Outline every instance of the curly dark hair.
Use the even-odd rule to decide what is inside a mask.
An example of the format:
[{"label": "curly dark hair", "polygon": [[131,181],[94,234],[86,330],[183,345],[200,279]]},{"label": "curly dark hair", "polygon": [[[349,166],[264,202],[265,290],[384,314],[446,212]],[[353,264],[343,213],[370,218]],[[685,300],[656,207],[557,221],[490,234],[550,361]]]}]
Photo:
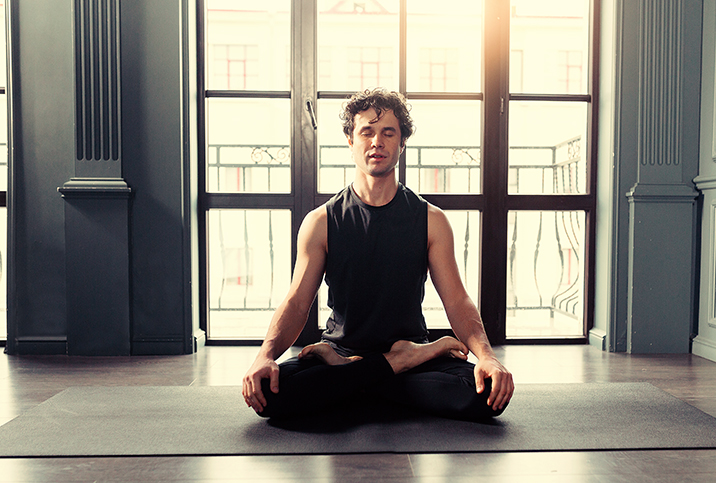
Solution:
[{"label": "curly dark hair", "polygon": [[376,121],[381,117],[384,111],[391,110],[398,120],[401,133],[401,145],[404,145],[406,140],[413,134],[414,130],[413,122],[409,112],[410,108],[404,96],[400,93],[381,88],[377,88],[372,90],[368,89],[364,91],[356,93],[344,104],[342,113],[340,115],[345,135],[352,139],[354,128],[354,119],[356,114],[372,108],[376,111]]}]

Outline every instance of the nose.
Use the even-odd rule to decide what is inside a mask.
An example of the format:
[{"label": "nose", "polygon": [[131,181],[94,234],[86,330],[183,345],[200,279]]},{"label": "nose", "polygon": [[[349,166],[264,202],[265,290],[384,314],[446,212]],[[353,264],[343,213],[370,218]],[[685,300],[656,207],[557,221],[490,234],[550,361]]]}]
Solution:
[{"label": "nose", "polygon": [[380,133],[376,133],[373,137],[371,142],[372,146],[377,147],[383,147],[384,143],[383,138]]}]

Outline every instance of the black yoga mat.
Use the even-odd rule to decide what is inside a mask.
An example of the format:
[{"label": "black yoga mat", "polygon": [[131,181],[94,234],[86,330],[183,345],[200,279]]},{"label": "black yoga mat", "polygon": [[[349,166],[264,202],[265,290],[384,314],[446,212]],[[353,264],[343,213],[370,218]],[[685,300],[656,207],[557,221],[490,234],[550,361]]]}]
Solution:
[{"label": "black yoga mat", "polygon": [[485,423],[455,421],[412,413],[400,408],[348,407],[343,412],[281,423],[261,419],[245,406],[238,387],[73,387],[62,392],[0,427],[0,457],[39,456],[206,455],[317,454],[395,452],[402,453],[649,449],[666,448],[716,448],[716,419],[647,383],[605,383],[597,384],[518,385],[513,401],[501,417]]}]

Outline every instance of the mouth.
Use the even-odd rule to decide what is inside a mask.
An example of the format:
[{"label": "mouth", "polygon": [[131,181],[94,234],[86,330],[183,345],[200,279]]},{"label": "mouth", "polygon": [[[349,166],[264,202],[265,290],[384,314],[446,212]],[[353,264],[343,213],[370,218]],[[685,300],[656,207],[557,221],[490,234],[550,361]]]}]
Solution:
[{"label": "mouth", "polygon": [[385,159],[387,156],[377,153],[373,153],[368,156],[372,159],[379,160]]}]

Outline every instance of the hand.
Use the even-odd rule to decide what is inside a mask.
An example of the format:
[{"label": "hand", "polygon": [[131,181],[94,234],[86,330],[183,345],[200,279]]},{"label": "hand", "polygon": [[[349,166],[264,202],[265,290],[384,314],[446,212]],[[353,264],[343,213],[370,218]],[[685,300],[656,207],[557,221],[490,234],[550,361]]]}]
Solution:
[{"label": "hand", "polygon": [[491,358],[487,358],[479,361],[474,370],[476,383],[477,393],[482,393],[485,388],[484,380],[490,378],[492,382],[492,389],[487,401],[487,403],[495,411],[504,409],[514,393],[514,385],[512,375],[497,359]]},{"label": "hand", "polygon": [[278,384],[279,382],[279,369],[278,365],[274,360],[267,358],[257,358],[246,374],[243,379],[242,394],[247,405],[259,413],[266,407],[267,403],[266,399],[262,391],[261,384],[263,379],[270,379],[270,388],[273,393],[277,394],[279,390]]}]

